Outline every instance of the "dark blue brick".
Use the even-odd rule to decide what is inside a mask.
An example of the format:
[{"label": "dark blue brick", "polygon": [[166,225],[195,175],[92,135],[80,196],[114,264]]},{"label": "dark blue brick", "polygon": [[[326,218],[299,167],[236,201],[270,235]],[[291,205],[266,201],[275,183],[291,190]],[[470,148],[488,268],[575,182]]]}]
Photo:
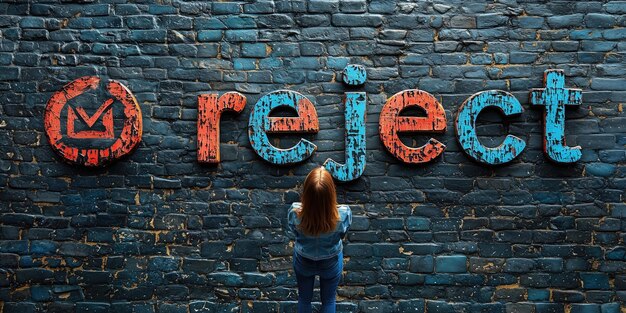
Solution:
[{"label": "dark blue brick", "polygon": [[167,15],[159,17],[159,26],[166,29],[170,30],[174,29],[175,30],[187,30],[192,29],[193,19],[189,17],[174,15]]},{"label": "dark blue brick", "polygon": [[592,164],[587,164],[585,167],[585,171],[591,175],[599,176],[602,177],[606,177],[610,176],[615,172],[616,168],[617,167],[611,164],[601,163],[590,163]]},{"label": "dark blue brick", "polygon": [[622,14],[626,13],[626,3],[622,1],[615,1],[607,4],[606,4],[605,8],[608,13],[617,14]]},{"label": "dark blue brick", "polygon": [[587,27],[592,28],[609,28],[614,26],[615,24],[615,17],[607,14],[590,13],[586,15],[585,16],[585,23]]},{"label": "dark blue brick", "polygon": [[504,271],[507,272],[513,272],[524,273],[529,272],[533,270],[535,266],[535,261],[531,259],[530,259],[509,258],[511,259],[507,259],[504,267]]},{"label": "dark blue brick", "polygon": [[582,281],[582,285],[584,289],[609,289],[609,278],[607,274],[603,273],[580,273],[580,277]]},{"label": "dark blue brick", "polygon": [[238,16],[234,17],[229,17],[222,19],[222,21],[227,28],[232,29],[236,29],[255,28],[256,26],[255,20],[251,17],[243,16]]},{"label": "dark blue brick", "polygon": [[241,276],[235,273],[229,272],[213,272],[215,273],[208,274],[207,277],[209,279],[209,283],[226,286],[240,286],[243,282]]},{"label": "dark blue brick", "polygon": [[435,259],[435,271],[439,273],[463,273],[467,271],[466,261],[467,263],[467,257],[463,255],[452,255],[450,256],[437,256]]},{"label": "dark blue brick", "polygon": [[411,272],[422,273],[432,273],[434,268],[434,258],[431,256],[411,256],[409,269]]},{"label": "dark blue brick", "polygon": [[201,30],[203,31],[198,31],[197,38],[200,41],[218,41],[222,39],[222,35],[223,35],[221,30]]},{"label": "dark blue brick", "polygon": [[148,13],[151,14],[159,15],[164,14],[173,14],[177,13],[177,9],[175,7],[171,6],[155,4],[152,4],[148,5]]},{"label": "dark blue brick", "polygon": [[31,241],[30,246],[30,253],[34,254],[35,255],[51,255],[55,254],[57,247],[57,243],[53,242],[54,241],[42,240],[37,240],[35,241]]},{"label": "dark blue brick", "polygon": [[535,305],[535,312],[540,313],[563,313],[565,312],[564,308],[562,304],[550,303],[538,303],[536,304]]},{"label": "dark blue brick", "polygon": [[291,17],[287,15],[277,14],[273,14],[271,15],[267,15],[259,16],[256,21],[259,28],[266,28],[283,29],[290,28],[294,27],[294,21]]},{"label": "dark blue brick", "polygon": [[258,34],[257,30],[226,30],[225,33],[225,37],[224,37],[227,41],[234,42],[255,42],[258,38]]},{"label": "dark blue brick", "polygon": [[549,290],[545,289],[528,289],[528,300],[531,301],[545,301],[549,300],[550,292]]},{"label": "dark blue brick", "polygon": [[7,302],[9,303],[5,303],[3,309],[8,312],[23,313],[33,313],[38,312],[34,303],[26,302],[15,303],[13,302]]},{"label": "dark blue brick", "polygon": [[559,272],[563,271],[563,260],[560,258],[540,258],[536,260],[536,264],[538,268],[544,271],[549,272]]},{"label": "dark blue brick", "polygon": [[111,16],[107,17],[103,17],[93,18],[92,26],[95,28],[118,28],[122,27],[122,18],[120,17],[114,16]]},{"label": "dark blue brick", "polygon": [[63,243],[59,246],[58,251],[59,255],[70,256],[81,256],[83,257],[92,255],[95,250],[95,247],[89,245],[78,243],[73,243],[69,242],[67,243]]},{"label": "dark blue brick", "polygon": [[509,19],[506,15],[501,14],[497,13],[491,13],[489,14],[482,14],[477,16],[476,19],[476,24],[478,28],[489,28],[501,26],[506,25]]},{"label": "dark blue brick", "polygon": [[321,1],[317,1],[309,3],[308,4],[308,11],[312,13],[332,13],[337,12],[339,7],[339,3],[338,1],[326,0],[319,0]]},{"label": "dark blue brick", "polygon": [[616,302],[612,303],[607,303],[601,304],[601,313],[619,313],[620,309],[620,304]]},{"label": "dark blue brick", "polygon": [[430,228],[430,220],[426,218],[414,217],[410,217],[406,219],[406,226],[407,230],[412,231],[418,231],[429,230]]},{"label": "dark blue brick", "polygon": [[254,3],[248,3],[243,6],[244,13],[252,14],[257,13],[273,13],[274,11],[274,5],[273,1],[258,1]]},{"label": "dark blue brick", "polygon": [[45,26],[45,21],[43,18],[37,17],[27,17],[20,20],[19,25],[22,28],[44,28]]},{"label": "dark blue brick", "polygon": [[20,69],[16,67],[0,67],[0,81],[15,80],[19,78],[20,73]]},{"label": "dark blue brick", "polygon": [[3,240],[0,244],[0,252],[5,253],[13,253],[21,255],[26,255],[28,252],[28,241],[24,240]]},{"label": "dark blue brick", "polygon": [[581,25],[583,21],[583,14],[573,14],[569,15],[552,16],[547,18],[547,24],[552,28],[557,28],[572,27]]},{"label": "dark blue brick", "polygon": [[241,50],[242,56],[247,57],[263,57],[267,56],[267,54],[268,50],[266,45],[261,43],[256,43],[252,44],[248,43],[244,43],[243,45],[242,43]]},{"label": "dark blue brick", "polygon": [[[377,27],[381,25],[383,21],[382,16],[378,15],[351,14],[350,14],[333,14],[332,19],[332,23],[334,26],[355,27]],[[324,1],[319,1],[315,3],[324,3]],[[308,7],[311,8],[311,6]]]},{"label": "dark blue brick", "polygon": [[4,253],[0,254],[0,266],[3,268],[17,268],[18,266],[19,261],[19,257],[17,254],[13,254]]},{"label": "dark blue brick", "polygon": [[130,30],[130,38],[135,41],[139,42],[152,43],[163,43],[166,41],[167,33],[165,30]]},{"label": "dark blue brick", "polygon": [[138,15],[140,16],[130,16],[125,18],[125,22],[128,27],[132,29],[149,29],[156,28],[156,21],[154,17],[152,16],[142,15]]},{"label": "dark blue brick", "polygon": [[212,5],[212,12],[216,14],[235,14],[240,13],[241,9],[241,8],[240,4],[233,2],[214,2]]},{"label": "dark blue brick", "polygon": [[585,303],[575,304],[577,303],[573,304],[572,305],[570,312],[573,313],[601,313],[601,308],[600,304]]},{"label": "dark blue brick", "polygon": [[609,40],[623,40],[626,36],[626,31],[622,28],[618,28],[616,29],[612,29],[603,31],[603,38]]}]

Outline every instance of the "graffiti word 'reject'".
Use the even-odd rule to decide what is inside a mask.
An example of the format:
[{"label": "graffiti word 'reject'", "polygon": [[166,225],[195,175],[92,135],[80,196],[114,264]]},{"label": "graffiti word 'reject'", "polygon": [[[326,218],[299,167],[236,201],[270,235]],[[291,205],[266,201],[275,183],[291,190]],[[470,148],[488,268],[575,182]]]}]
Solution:
[{"label": "graffiti word 'reject'", "polygon": [[[315,133],[319,131],[318,117],[314,105],[303,94],[288,90],[278,90],[263,96],[254,106],[249,122],[249,138],[252,147],[259,156],[270,163],[283,165],[298,163],[310,158],[316,149],[316,145],[304,139],[289,149],[281,149],[272,145],[267,137],[267,133]],[[413,164],[431,162],[445,151],[446,145],[432,138],[420,147],[408,147],[399,138],[398,133],[442,133],[446,131],[446,116],[442,105],[431,93],[417,89],[400,91],[388,99],[381,110],[379,124],[379,135],[383,144],[390,153],[403,162]],[[461,105],[454,124],[458,141],[466,154],[474,160],[489,165],[504,164],[510,162],[521,154],[526,145],[525,141],[509,134],[498,147],[488,147],[482,144],[478,138],[475,125],[478,116],[485,108],[494,107],[507,117],[523,113],[523,107],[512,94],[499,90],[489,90],[472,95]],[[532,105],[545,106],[544,130],[544,151],[550,160],[561,163],[577,162],[581,158],[580,147],[568,147],[565,143],[564,132],[565,122],[564,109],[566,105],[580,105],[582,101],[582,90],[565,88],[563,70],[547,70],[545,74],[545,88],[532,89],[530,97]],[[366,161],[365,120],[366,92],[346,92],[344,99],[345,109],[346,141],[345,164],[340,164],[330,158],[323,165],[337,180],[348,181],[358,178],[364,171]],[[212,138],[207,131],[200,133],[201,129],[219,129],[219,118],[198,120],[198,141],[200,149],[204,149],[202,142],[217,142],[212,148],[217,150],[219,135],[214,132]],[[355,86],[365,83],[366,71],[362,66],[350,65],[343,72],[343,83]],[[289,107],[298,113],[297,117],[270,117],[269,112],[278,107]],[[198,151],[199,161],[214,163],[219,162],[219,154],[214,151]],[[400,116],[401,111],[416,106],[425,112],[425,116]],[[219,105],[214,104],[212,110],[217,117],[221,111]],[[200,156],[214,156],[209,159]],[[202,95],[200,100],[208,96]],[[217,98],[216,94],[209,97]]]}]

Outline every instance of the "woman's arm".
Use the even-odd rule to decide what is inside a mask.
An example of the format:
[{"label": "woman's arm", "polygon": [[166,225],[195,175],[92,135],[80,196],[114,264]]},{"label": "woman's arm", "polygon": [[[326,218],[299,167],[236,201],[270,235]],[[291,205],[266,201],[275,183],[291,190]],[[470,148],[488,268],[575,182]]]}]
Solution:
[{"label": "woman's arm", "polygon": [[344,238],[352,222],[352,213],[350,207],[346,205],[342,206],[345,208],[346,212],[346,214],[343,220],[342,221],[342,228],[341,235],[340,235],[342,239]]},{"label": "woman's arm", "polygon": [[295,223],[296,217],[296,210],[298,206],[297,207],[296,203],[293,203],[290,208],[289,208],[287,217],[288,223],[288,229],[291,233],[295,235],[296,233],[296,227]]}]

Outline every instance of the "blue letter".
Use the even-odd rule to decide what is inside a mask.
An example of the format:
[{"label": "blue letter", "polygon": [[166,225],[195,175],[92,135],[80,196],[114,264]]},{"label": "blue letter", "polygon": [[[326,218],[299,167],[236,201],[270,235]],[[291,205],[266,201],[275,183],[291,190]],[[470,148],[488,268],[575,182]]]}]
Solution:
[{"label": "blue letter", "polygon": [[345,147],[345,164],[342,165],[329,158],[325,161],[324,166],[332,175],[336,179],[340,181],[350,181],[359,178],[365,169],[366,159],[365,117],[366,109],[366,92],[347,92],[345,100],[345,128],[346,132]]},{"label": "blue letter", "polygon": [[566,145],[564,132],[565,122],[565,105],[580,105],[582,102],[582,91],[579,89],[565,89],[565,76],[563,70],[547,70],[544,74],[544,84],[545,88],[536,88],[531,91],[530,102],[534,105],[542,105],[546,107],[544,117],[544,151],[552,161],[564,163],[570,163],[578,161],[582,155],[580,146],[570,148]]},{"label": "blue letter", "polygon": [[475,94],[466,100],[460,108],[455,124],[456,131],[459,142],[466,153],[477,161],[493,165],[497,164],[501,164],[509,162],[519,155],[525,147],[525,143],[522,139],[508,134],[502,144],[492,149],[481,144],[478,139],[475,127],[475,121],[479,114],[484,108],[492,106],[499,108],[504,115],[508,116],[522,113],[523,109],[519,102],[514,96],[507,92],[496,90],[482,92]]},{"label": "blue letter", "polygon": [[[288,149],[280,149],[273,146],[269,141],[266,133],[281,133],[290,132],[317,133],[319,129],[319,124],[316,111],[312,103],[305,97],[299,93],[287,90],[280,90],[269,93],[258,100],[254,107],[249,120],[249,139],[252,147],[258,155],[267,161],[276,164],[291,164],[300,162],[310,157],[317,147],[309,141],[302,139],[294,146]],[[274,109],[281,106],[286,106],[298,111],[298,117],[268,117],[269,113]]]}]

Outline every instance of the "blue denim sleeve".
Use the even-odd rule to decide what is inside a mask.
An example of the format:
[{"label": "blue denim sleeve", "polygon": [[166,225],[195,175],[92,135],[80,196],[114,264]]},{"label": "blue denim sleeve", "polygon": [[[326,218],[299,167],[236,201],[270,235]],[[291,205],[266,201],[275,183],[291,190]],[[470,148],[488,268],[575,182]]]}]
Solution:
[{"label": "blue denim sleeve", "polygon": [[292,204],[288,211],[287,219],[288,221],[288,229],[290,233],[294,236],[295,236],[296,232],[296,227],[295,223],[296,217],[295,204]]},{"label": "blue denim sleeve", "polygon": [[288,229],[291,234],[295,234],[295,226],[293,223],[293,219],[292,215],[296,212],[293,211],[293,204],[292,204],[288,211],[287,219]]},{"label": "blue denim sleeve", "polygon": [[343,221],[342,222],[342,230],[340,236],[343,239],[345,236],[352,222],[352,214],[351,210],[349,206],[344,206],[346,209],[347,210],[346,215]]}]

